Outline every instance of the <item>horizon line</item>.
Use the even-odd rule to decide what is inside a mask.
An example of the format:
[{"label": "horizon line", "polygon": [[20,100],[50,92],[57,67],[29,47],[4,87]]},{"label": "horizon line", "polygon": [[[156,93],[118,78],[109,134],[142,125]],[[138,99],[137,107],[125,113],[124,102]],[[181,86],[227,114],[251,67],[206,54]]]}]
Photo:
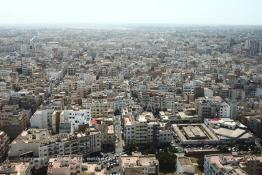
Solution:
[{"label": "horizon line", "polygon": [[[208,26],[215,27],[223,26],[228,27],[262,27],[262,24],[229,24],[209,23],[185,23],[165,22],[31,22],[17,23],[13,22],[7,23],[1,23],[0,21],[0,27],[4,27],[27,26],[32,26],[37,27],[35,26],[43,27],[43,25],[46,25],[46,27],[55,27],[53,26],[62,27],[60,26],[67,27],[88,27],[93,26],[91,27],[100,26],[137,26],[141,25],[142,26],[159,25],[178,26],[189,26],[193,27],[197,26],[202,27],[210,27]],[[81,25],[83,26],[78,26]]]}]

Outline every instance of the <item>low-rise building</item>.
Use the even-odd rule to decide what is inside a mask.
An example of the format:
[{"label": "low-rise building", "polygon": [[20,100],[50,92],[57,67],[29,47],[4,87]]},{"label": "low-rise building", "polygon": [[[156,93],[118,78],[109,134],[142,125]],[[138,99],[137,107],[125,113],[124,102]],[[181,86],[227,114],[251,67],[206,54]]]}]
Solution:
[{"label": "low-rise building", "polygon": [[158,175],[159,173],[159,163],[155,156],[156,155],[148,155],[134,154],[131,156],[121,156],[121,166],[123,171],[125,175],[142,175],[140,174],[149,175]]},{"label": "low-rise building", "polygon": [[98,175],[105,175],[106,173],[106,169],[102,167],[101,163],[97,162],[84,162],[82,156],[78,155],[73,155],[69,156],[60,156],[56,158],[50,158],[48,164],[47,175],[73,175],[71,174],[78,175],[95,174]]},{"label": "low-rise building", "polygon": [[182,156],[183,157],[177,157],[176,166],[176,172],[178,175],[182,175],[186,174],[187,175],[194,175],[196,171],[195,168],[195,167],[190,158]]},{"label": "low-rise building", "polygon": [[213,133],[219,138],[221,144],[222,143],[230,143],[231,141],[238,142],[254,142],[254,138],[255,139],[253,135],[248,129],[246,126],[237,121],[235,121],[229,118],[213,118],[211,119],[205,119],[204,122]]},{"label": "low-rise building", "polygon": [[219,143],[219,139],[205,124],[201,123],[199,124],[174,124],[172,125],[173,129],[181,143],[181,144],[186,145],[196,145],[211,144],[215,144]]},{"label": "low-rise building", "polygon": [[82,156],[65,156],[61,157],[55,158],[50,158],[48,163],[48,167],[47,174],[50,175],[63,175],[80,174],[82,171],[82,165],[83,159],[82,161]]},{"label": "low-rise building", "polygon": [[243,155],[219,154],[216,154],[212,155],[206,155],[204,159],[204,174],[207,175],[218,175],[216,174],[225,175],[232,174],[243,175],[247,175],[245,174],[252,175],[257,175],[262,174],[262,158],[261,156],[249,155]]},{"label": "low-rise building", "polygon": [[6,162],[0,165],[0,174],[18,175],[31,175],[31,168],[32,168],[30,163],[28,162],[16,162],[8,163],[10,162]]}]

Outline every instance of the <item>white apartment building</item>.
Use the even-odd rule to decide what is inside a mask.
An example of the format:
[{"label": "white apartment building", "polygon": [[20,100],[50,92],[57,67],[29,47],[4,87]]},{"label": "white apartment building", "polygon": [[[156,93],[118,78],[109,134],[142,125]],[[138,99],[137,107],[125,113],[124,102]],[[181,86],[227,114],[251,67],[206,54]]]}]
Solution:
[{"label": "white apartment building", "polygon": [[79,126],[80,125],[89,124],[89,123],[91,119],[91,109],[82,109],[80,110],[63,110],[60,115],[60,123],[70,123],[70,132],[73,133],[73,132],[78,130]]},{"label": "white apartment building", "polygon": [[139,117],[135,125],[136,126],[135,129],[135,140],[137,144],[144,144],[148,143],[148,130],[147,121],[144,116],[139,116]]},{"label": "white apartment building", "polygon": [[183,86],[183,94],[186,95],[194,95],[195,91],[194,93],[195,89],[195,86],[193,82],[189,82],[191,83],[185,83]]},{"label": "white apartment building", "polygon": [[157,144],[163,144],[170,143],[172,140],[172,135],[170,130],[161,129],[160,127],[160,123],[159,122],[149,121],[145,118],[145,115],[139,115],[137,119],[135,120],[133,116],[128,116],[124,117],[124,133],[125,143],[128,144],[134,143],[139,145],[142,144],[148,144],[152,143]]},{"label": "white apartment building", "polygon": [[230,110],[230,105],[225,102],[221,102],[223,103],[220,103],[219,113],[219,117],[224,118],[230,118],[231,114],[230,115],[231,108]]},{"label": "white apartment building", "polygon": [[148,139],[147,126],[147,121],[142,119],[139,120],[140,122],[134,120],[134,119],[131,115],[130,117],[126,117],[124,118],[125,128],[124,137],[125,135],[125,141],[127,144],[132,143],[143,144],[147,143]]},{"label": "white apartment building", "polygon": [[46,109],[42,110],[37,110],[32,116],[30,120],[30,126],[33,128],[47,128],[51,129],[52,127],[52,115],[54,111],[53,109]]},{"label": "white apartment building", "polygon": [[130,143],[135,142],[135,131],[136,127],[133,120],[135,119],[131,116],[129,117],[124,117],[124,133],[125,143],[128,144],[132,144]]}]

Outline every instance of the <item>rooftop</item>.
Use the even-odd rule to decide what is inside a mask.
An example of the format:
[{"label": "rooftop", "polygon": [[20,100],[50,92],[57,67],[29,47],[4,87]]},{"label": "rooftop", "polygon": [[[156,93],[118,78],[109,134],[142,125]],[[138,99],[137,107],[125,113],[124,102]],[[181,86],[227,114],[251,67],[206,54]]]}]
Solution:
[{"label": "rooftop", "polygon": [[156,159],[155,155],[133,155],[131,156],[121,156],[122,167],[133,167],[146,166],[150,166],[156,164],[158,164],[158,160]]},{"label": "rooftop", "polygon": [[20,162],[14,163],[16,162],[8,163],[6,162],[0,165],[0,171],[4,174],[8,174],[9,171],[10,175],[13,175],[26,174],[31,171],[31,167],[29,162]]},{"label": "rooftop", "polygon": [[223,171],[226,174],[231,173],[229,174],[245,175],[247,174],[246,169],[247,162],[254,160],[260,161],[262,164],[262,158],[261,156],[249,155],[241,155],[223,154],[215,154],[211,155],[206,155],[204,159],[209,160],[209,164],[216,167],[219,171]]}]

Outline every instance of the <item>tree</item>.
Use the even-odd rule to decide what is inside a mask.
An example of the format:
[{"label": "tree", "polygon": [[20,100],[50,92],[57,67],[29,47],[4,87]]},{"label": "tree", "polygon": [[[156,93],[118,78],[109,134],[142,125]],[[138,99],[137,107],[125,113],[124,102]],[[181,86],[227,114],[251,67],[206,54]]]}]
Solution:
[{"label": "tree", "polygon": [[130,154],[135,151],[137,150],[136,144],[132,141],[131,140],[131,144],[130,142],[126,147],[126,150],[128,154]]},{"label": "tree", "polygon": [[202,157],[198,159],[197,162],[199,169],[199,170],[203,172],[204,170],[204,157]]},{"label": "tree", "polygon": [[160,172],[167,173],[174,172],[176,169],[176,155],[167,151],[168,150],[163,150],[165,151],[162,151],[156,155],[157,158],[159,162],[159,168]]},{"label": "tree", "polygon": [[118,109],[117,108],[114,112],[114,115],[120,115],[121,113],[122,112]]}]

